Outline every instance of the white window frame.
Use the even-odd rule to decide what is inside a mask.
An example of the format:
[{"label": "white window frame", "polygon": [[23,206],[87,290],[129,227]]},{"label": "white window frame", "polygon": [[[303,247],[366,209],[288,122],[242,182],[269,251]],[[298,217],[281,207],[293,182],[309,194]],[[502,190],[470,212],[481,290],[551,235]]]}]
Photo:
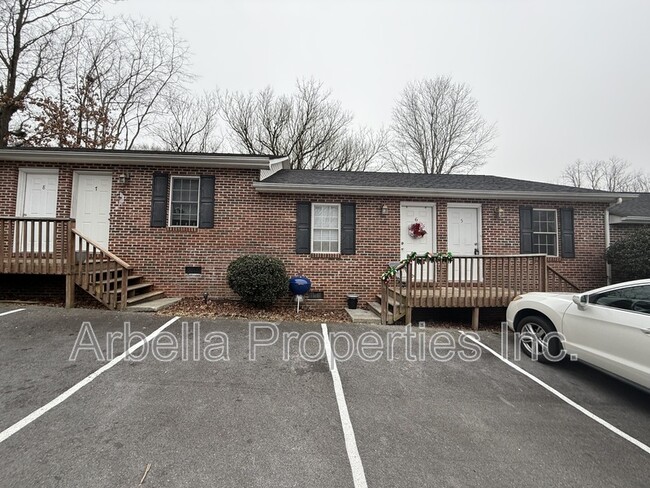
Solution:
[{"label": "white window frame", "polygon": [[[311,204],[310,233],[310,252],[313,254],[340,254],[341,250],[341,203],[323,203],[315,202]],[[314,218],[316,206],[321,206],[336,207],[338,214],[338,247],[337,251],[314,251],[314,226],[315,218]],[[331,230],[330,228],[325,230]]]},{"label": "white window frame", "polygon": [[[560,233],[557,209],[543,208],[533,208],[532,224],[534,229],[534,212],[537,211],[549,212],[553,212],[555,216],[555,229],[556,227],[555,235],[556,239],[555,246],[556,254],[547,254],[547,256],[554,257],[559,257],[559,235]],[[537,232],[533,230],[533,247],[534,245],[534,234],[553,234],[549,232]]]},{"label": "white window frame", "polygon": [[[200,211],[201,189],[201,182],[199,176],[182,176],[171,176],[170,179],[169,192],[168,215],[168,227],[175,228],[198,228],[200,220]],[[174,180],[178,180],[180,179],[193,179],[198,180],[199,183],[197,197],[197,221],[196,225],[172,225],[172,201],[174,184]]]}]

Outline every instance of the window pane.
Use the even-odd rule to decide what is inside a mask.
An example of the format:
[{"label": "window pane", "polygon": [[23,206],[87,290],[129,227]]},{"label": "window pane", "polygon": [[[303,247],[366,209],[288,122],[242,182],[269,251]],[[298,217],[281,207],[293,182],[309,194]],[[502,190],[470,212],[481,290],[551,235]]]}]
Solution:
[{"label": "window pane", "polygon": [[313,232],[312,252],[339,252],[339,206],[336,204],[315,204],[313,207],[313,214],[312,218]]},{"label": "window pane", "polygon": [[533,210],[533,252],[538,253],[542,253],[555,256],[557,255],[557,225],[556,212],[552,210]]},{"label": "window pane", "polygon": [[198,226],[199,185],[199,180],[196,178],[173,178],[172,183],[170,224],[173,226]]},{"label": "window pane", "polygon": [[641,286],[629,287],[593,295],[589,299],[590,303],[637,312],[650,314],[650,286],[645,285]]}]

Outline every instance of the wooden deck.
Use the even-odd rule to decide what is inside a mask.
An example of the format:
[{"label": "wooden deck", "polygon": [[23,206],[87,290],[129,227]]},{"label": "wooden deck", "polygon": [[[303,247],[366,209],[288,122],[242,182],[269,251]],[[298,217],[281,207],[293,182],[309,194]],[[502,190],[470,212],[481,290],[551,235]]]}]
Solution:
[{"label": "wooden deck", "polygon": [[140,299],[136,295],[144,297],[151,284],[138,282],[141,277],[131,274],[132,267],[96,242],[76,230],[74,219],[60,218],[42,218],[0,217],[0,274],[66,275],[66,306],[70,308],[74,304],[75,286],[79,287],[111,309],[125,309],[128,304]]},{"label": "wooden deck", "polygon": [[381,298],[381,314],[382,324],[394,323],[403,318],[406,324],[411,324],[412,308],[473,308],[472,326],[476,328],[478,324],[478,312],[481,307],[506,307],[518,295],[529,292],[540,291],[577,292],[578,287],[555,270],[548,264],[546,255],[534,254],[532,255],[502,255],[454,256],[450,259],[429,261],[425,260],[402,263],[394,269],[395,273],[383,283]]}]

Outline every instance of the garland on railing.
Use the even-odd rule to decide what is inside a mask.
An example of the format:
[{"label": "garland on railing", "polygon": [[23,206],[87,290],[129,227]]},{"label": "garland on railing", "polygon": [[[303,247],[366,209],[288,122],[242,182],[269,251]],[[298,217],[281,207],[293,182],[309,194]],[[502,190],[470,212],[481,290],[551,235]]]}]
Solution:
[{"label": "garland on railing", "polygon": [[422,264],[428,262],[451,262],[453,257],[451,252],[432,253],[428,252],[424,254],[418,255],[417,252],[412,252],[399,262],[397,266],[388,268],[381,276],[382,281],[386,282],[391,278],[395,276],[398,271],[397,268],[403,265],[407,265],[410,263]]}]

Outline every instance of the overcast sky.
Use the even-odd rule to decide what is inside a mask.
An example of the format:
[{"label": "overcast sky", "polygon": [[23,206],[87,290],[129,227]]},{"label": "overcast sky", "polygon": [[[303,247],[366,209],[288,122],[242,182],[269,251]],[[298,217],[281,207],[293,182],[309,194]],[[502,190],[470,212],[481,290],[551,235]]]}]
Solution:
[{"label": "overcast sky", "polygon": [[650,161],[650,0],[611,0],[559,1],[491,0],[229,0],[126,0],[110,10],[152,19],[165,26],[174,18],[180,34],[189,42],[193,53],[193,71],[200,76],[195,89],[257,90],[269,85],[281,92],[291,92],[297,77],[313,77],[322,81],[354,116],[359,124],[377,127],[389,124],[394,100],[408,81],[445,74],[470,85],[485,119],[498,125],[497,151],[480,173],[550,181],[556,180],[565,165],[577,159],[605,159],[613,155],[629,160],[636,168],[645,169]]}]

